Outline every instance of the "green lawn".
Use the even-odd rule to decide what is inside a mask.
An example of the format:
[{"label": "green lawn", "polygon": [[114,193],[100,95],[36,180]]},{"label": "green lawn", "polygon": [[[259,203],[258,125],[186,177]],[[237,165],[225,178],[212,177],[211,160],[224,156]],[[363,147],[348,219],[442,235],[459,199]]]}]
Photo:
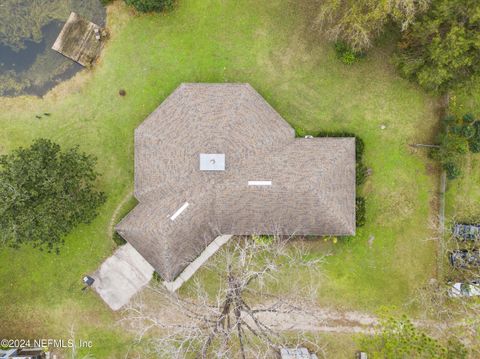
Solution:
[{"label": "green lawn", "polygon": [[[396,75],[388,60],[389,48],[382,47],[354,66],[343,65],[335,57],[333,50],[312,29],[313,1],[181,0],[173,13],[157,15],[136,15],[118,2],[109,7],[108,21],[111,37],[98,66],[57,87],[43,99],[30,98],[0,99],[0,153],[4,153],[39,136],[50,138],[66,146],[80,144],[82,149],[97,155],[102,176],[99,186],[108,193],[109,198],[100,215],[91,225],[78,228],[68,237],[60,255],[56,256],[25,248],[18,250],[0,249],[0,304],[2,320],[0,336],[66,337],[73,324],[76,330],[76,337],[94,340],[93,354],[99,357],[116,357],[125,350],[130,338],[114,324],[117,319],[93,293],[82,294],[80,280],[83,274],[93,271],[113,251],[114,243],[108,236],[108,225],[115,208],[133,187],[133,130],[156,106],[182,82],[250,82],[291,125],[307,134],[322,130],[343,130],[357,133],[366,143],[365,162],[374,172],[362,190],[367,202],[368,225],[359,230],[354,241],[336,244],[312,243],[312,255],[331,254],[325,266],[325,275],[319,277],[319,302],[341,308],[373,310],[382,305],[406,306],[418,287],[435,275],[435,245],[431,240],[431,221],[434,216],[438,176],[422,151],[413,151],[407,144],[414,142],[431,141],[436,126],[435,100]],[[299,273],[289,273],[278,289],[299,277]],[[35,115],[50,111],[52,116],[37,120]],[[127,97],[117,96],[120,88],[127,90]],[[373,235],[374,239],[370,248],[368,241]]]}]

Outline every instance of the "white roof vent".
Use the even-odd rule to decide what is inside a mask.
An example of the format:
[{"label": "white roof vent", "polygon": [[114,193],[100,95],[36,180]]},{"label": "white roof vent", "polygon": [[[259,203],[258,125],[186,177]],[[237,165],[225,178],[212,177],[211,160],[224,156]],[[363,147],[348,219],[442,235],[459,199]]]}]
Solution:
[{"label": "white roof vent", "polygon": [[251,186],[270,186],[272,185],[272,181],[256,180],[251,180],[253,181],[248,181],[248,185]]},{"label": "white roof vent", "polygon": [[225,171],[225,154],[200,154],[200,170],[203,171]]},{"label": "white roof vent", "polygon": [[186,201],[170,218],[170,220],[175,221],[175,220],[189,205],[188,201],[187,203]]}]

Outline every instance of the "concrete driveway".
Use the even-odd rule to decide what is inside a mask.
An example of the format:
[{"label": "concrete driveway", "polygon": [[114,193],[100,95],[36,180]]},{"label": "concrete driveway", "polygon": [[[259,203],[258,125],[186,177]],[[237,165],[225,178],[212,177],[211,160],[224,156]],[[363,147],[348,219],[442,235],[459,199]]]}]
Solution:
[{"label": "concrete driveway", "polygon": [[92,276],[95,280],[92,286],[100,296],[109,306],[112,310],[116,311],[129,302],[131,298],[145,286],[151,280],[154,270],[152,266],[128,243],[119,248],[112,256],[108,258]]}]

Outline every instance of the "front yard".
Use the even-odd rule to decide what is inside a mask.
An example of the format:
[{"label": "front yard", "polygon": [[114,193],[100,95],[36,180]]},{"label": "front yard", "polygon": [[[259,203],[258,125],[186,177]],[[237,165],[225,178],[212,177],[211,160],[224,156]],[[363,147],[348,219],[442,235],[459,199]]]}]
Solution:
[{"label": "front yard", "polygon": [[[366,142],[365,163],[373,172],[361,191],[367,202],[367,225],[359,230],[355,239],[334,244],[316,240],[310,243],[312,257],[329,253],[324,274],[318,277],[319,288],[318,301],[322,305],[361,310],[375,310],[382,305],[396,305],[409,312],[417,310],[410,302],[416,291],[435,275],[435,257],[434,224],[437,212],[438,171],[421,150],[411,150],[408,143],[432,141],[437,122],[435,111],[436,100],[397,76],[386,60],[390,49],[385,45],[354,66],[344,65],[336,59],[333,49],[311,27],[312,2],[280,1],[259,2],[253,1],[184,0],[173,13],[157,15],[136,15],[119,1],[108,7],[108,21],[111,37],[98,66],[91,72],[84,71],[68,82],[60,85],[44,98],[0,98],[0,153],[4,153],[37,137],[47,137],[67,146],[80,144],[82,150],[93,153],[99,157],[98,171],[102,174],[100,186],[108,193],[108,201],[98,218],[90,225],[80,227],[70,235],[58,256],[27,248],[16,251],[6,248],[0,249],[0,304],[2,320],[0,337],[66,337],[73,325],[75,336],[95,341],[91,353],[101,358],[116,357],[125,352],[131,339],[114,324],[119,315],[111,313],[101,300],[91,293],[80,292],[82,275],[93,271],[114,250],[114,243],[108,235],[110,220],[118,204],[133,188],[133,130],[180,82],[249,82],[293,126],[303,133],[315,133],[321,130],[354,132]],[[288,290],[288,283],[301,277],[301,273],[290,272],[276,290]],[[34,116],[45,112],[52,114],[39,120]],[[126,97],[118,96],[119,89],[126,89]],[[478,180],[478,165],[473,170]],[[208,276],[207,270],[198,275]]]}]

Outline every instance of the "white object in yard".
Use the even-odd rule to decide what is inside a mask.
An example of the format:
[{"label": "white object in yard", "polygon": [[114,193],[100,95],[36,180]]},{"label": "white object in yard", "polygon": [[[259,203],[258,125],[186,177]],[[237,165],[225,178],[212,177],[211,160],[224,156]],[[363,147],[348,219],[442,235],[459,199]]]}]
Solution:
[{"label": "white object in yard", "polygon": [[387,128],[386,127],[385,125],[381,125],[381,127],[379,127],[383,130]]},{"label": "white object in yard", "polygon": [[449,297],[469,297],[480,296],[480,280],[474,280],[474,281],[463,283],[458,282],[453,284],[449,289],[448,293]]}]

